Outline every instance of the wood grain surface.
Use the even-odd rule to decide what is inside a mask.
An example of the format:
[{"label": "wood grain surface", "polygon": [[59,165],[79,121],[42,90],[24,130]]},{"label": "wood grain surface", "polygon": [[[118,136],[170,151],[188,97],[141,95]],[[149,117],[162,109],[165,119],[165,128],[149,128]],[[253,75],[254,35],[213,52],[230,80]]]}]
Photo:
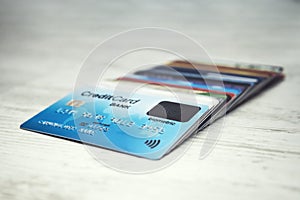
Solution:
[{"label": "wood grain surface", "polygon": [[[0,200],[17,199],[129,199],[249,199],[300,199],[300,92],[299,87],[300,66],[300,1],[293,0],[215,1],[87,1],[4,1],[0,0],[0,119]],[[180,159],[170,166],[156,172],[137,175],[119,172],[103,165],[92,157],[84,146],[80,144],[18,129],[20,124],[48,106],[71,91],[82,63],[90,51],[99,43],[112,35],[125,30],[147,26],[156,26],[174,29],[189,35],[203,45],[211,57],[243,61],[280,65],[285,67],[286,79],[281,83],[260,94],[226,116],[222,122],[222,134],[212,152],[203,159],[199,159],[200,151],[208,133],[207,129],[194,136],[192,145]]]}]

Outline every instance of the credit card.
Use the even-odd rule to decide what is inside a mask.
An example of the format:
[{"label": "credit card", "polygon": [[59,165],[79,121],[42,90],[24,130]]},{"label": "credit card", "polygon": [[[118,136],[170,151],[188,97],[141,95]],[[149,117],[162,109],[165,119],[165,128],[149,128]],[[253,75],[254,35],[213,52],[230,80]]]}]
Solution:
[{"label": "credit card", "polygon": [[133,155],[150,159],[160,159],[177,145],[184,138],[196,131],[199,125],[203,121],[208,117],[212,108],[219,104],[219,100],[213,97],[201,95],[191,96],[184,94],[178,100],[178,92],[174,95],[170,93],[154,90],[150,88],[141,89],[133,93],[126,91],[113,91],[110,86],[102,86],[98,88],[83,88],[78,94],[74,96],[70,94],[60,100],[44,110],[21,125],[21,128],[24,129],[93,145]]}]

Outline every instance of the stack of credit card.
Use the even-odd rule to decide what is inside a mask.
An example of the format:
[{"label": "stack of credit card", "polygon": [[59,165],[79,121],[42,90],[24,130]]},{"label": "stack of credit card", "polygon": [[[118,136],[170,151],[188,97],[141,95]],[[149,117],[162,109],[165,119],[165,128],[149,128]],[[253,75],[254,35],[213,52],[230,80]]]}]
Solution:
[{"label": "stack of credit card", "polygon": [[213,65],[202,63],[196,63],[184,61],[174,61],[166,64],[140,69],[114,80],[109,80],[96,87],[85,86],[68,95],[22,124],[20,128],[63,138],[136,156],[151,159],[160,159],[181,143],[192,134],[204,128],[226,113],[232,110],[270,85],[276,83],[284,78],[282,67],[276,66],[224,62],[220,64]]}]

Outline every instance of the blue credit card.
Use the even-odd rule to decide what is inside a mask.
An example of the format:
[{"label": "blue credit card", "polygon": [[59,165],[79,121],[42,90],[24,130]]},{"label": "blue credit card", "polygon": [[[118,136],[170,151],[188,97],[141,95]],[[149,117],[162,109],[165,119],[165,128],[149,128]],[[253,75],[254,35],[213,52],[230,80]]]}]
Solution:
[{"label": "blue credit card", "polygon": [[172,149],[182,138],[194,132],[202,121],[209,115],[209,109],[218,104],[218,100],[212,97],[198,95],[192,100],[188,98],[179,101],[176,97],[159,92],[159,95],[152,95],[156,92],[139,91],[129,95],[128,92],[122,91],[117,93],[111,89],[103,87],[101,88],[86,88],[79,91],[75,94],[70,94],[55,103],[44,110],[21,125],[21,128],[24,129],[94,145],[137,156],[152,159],[159,159]]},{"label": "blue credit card", "polygon": [[176,87],[176,86],[181,87],[185,87],[191,89],[200,89],[219,92],[227,93],[231,93],[236,95],[240,95],[243,91],[245,91],[248,86],[248,85],[244,84],[240,84],[240,85],[230,83],[220,82],[209,81],[199,80],[191,81],[181,80],[176,77],[169,75],[163,77],[159,75],[158,76],[154,75],[148,75],[129,74],[124,77],[123,77],[118,80],[124,80],[139,81],[147,83],[167,84],[168,85]]},{"label": "blue credit card", "polygon": [[147,70],[143,70],[135,72],[135,74],[146,74],[150,72],[156,73],[159,74],[166,74],[170,75],[181,76],[188,80],[200,80],[198,79],[205,80],[209,79],[212,80],[230,82],[236,83],[255,84],[260,83],[263,79],[263,77],[257,77],[242,75],[238,75],[238,76],[233,74],[221,72],[210,71],[198,69],[180,67],[169,65],[171,66],[160,65]]}]

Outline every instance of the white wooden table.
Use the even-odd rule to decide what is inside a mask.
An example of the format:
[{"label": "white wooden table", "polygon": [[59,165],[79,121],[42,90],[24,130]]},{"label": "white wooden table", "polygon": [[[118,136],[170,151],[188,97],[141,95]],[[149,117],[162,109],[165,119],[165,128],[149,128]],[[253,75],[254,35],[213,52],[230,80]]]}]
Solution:
[{"label": "white wooden table", "polygon": [[[0,199],[129,199],[300,199],[300,107],[299,103],[300,93],[299,86],[300,64],[300,2],[295,0],[283,1],[235,1],[192,1],[188,3],[183,1],[151,2],[132,1],[128,2],[72,1],[62,3],[58,1],[24,1],[20,2],[0,1],[0,121]],[[135,175],[119,172],[106,167],[94,159],[81,144],[18,129],[20,124],[66,94],[71,91],[82,62],[92,48],[97,44],[113,34],[132,28],[145,26],[160,26],[175,29],[191,36],[203,45],[212,57],[276,64],[285,66],[286,80],[241,106],[226,117],[221,136],[212,153],[203,160],[199,159],[200,150],[206,136],[206,130],[195,137],[195,141],[183,157],[169,167],[154,173]]]}]

